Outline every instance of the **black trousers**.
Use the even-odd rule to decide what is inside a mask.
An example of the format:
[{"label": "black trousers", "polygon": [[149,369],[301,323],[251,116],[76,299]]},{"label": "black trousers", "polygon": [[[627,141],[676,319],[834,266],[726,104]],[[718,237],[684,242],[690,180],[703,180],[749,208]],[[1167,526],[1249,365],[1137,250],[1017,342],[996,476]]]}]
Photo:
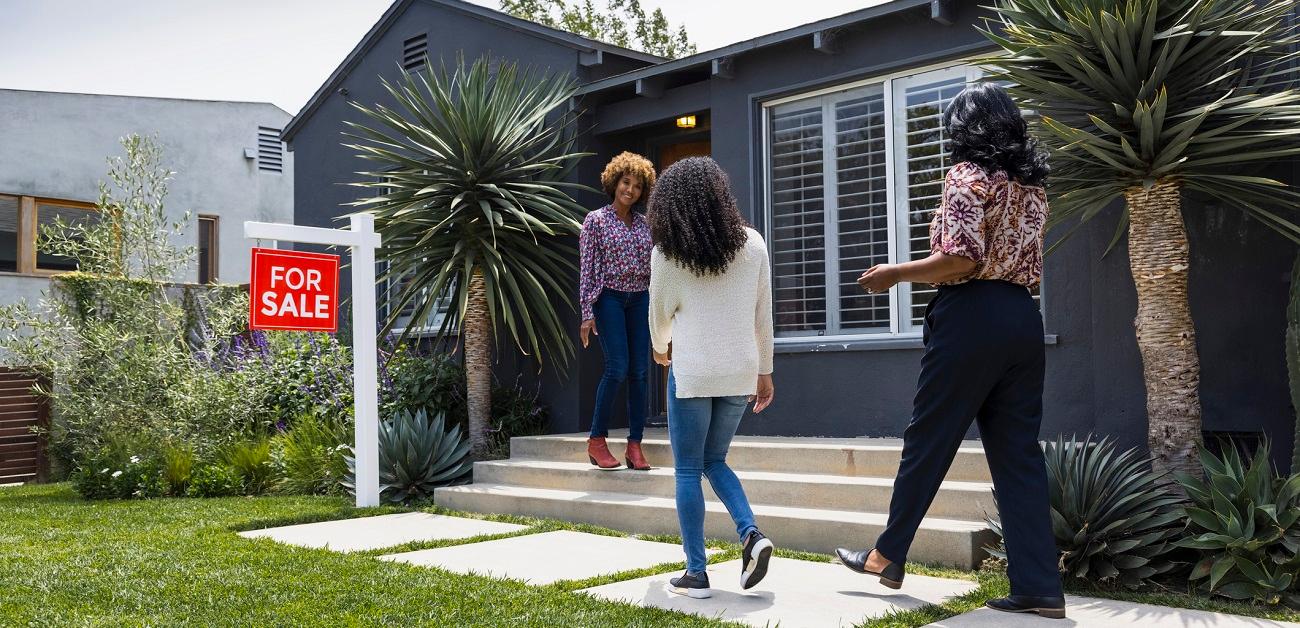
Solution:
[{"label": "black trousers", "polygon": [[917,530],[945,476],[972,420],[977,420],[996,493],[1007,549],[1011,593],[1019,595],[1054,596],[1062,594],[1055,543],[1050,521],[1047,476],[1038,438],[1041,421],[1045,362],[1042,319],[1036,304],[1026,288],[1002,281],[973,281],[958,285],[940,287],[925,314],[925,348],[912,419],[905,431],[902,457],[891,500],[888,526],[876,543],[877,550],[889,561],[904,563]]}]

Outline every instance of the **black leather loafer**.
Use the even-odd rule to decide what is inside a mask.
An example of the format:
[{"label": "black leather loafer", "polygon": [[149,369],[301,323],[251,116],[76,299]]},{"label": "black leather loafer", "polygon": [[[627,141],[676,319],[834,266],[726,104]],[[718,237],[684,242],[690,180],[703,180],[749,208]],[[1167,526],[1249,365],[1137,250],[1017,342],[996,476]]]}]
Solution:
[{"label": "black leather loafer", "polygon": [[879,577],[879,582],[883,585],[892,589],[900,589],[905,575],[904,565],[892,562],[880,572],[871,571],[866,568],[866,564],[871,552],[876,549],[854,551],[843,548],[836,548],[836,556],[841,564],[858,573]]},{"label": "black leather loafer", "polygon": [[1065,619],[1065,601],[1063,597],[1049,597],[1012,595],[1007,597],[987,600],[986,606],[999,611],[1017,613],[1034,613],[1045,618],[1060,619]]}]

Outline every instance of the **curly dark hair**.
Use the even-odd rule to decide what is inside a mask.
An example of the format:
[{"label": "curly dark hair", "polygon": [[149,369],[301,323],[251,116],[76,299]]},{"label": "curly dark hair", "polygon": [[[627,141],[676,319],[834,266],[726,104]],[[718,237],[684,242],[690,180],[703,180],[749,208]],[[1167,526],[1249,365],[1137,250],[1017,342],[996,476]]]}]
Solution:
[{"label": "curly dark hair", "polygon": [[708,157],[689,157],[675,163],[662,172],[650,197],[647,215],[653,241],[669,259],[676,261],[698,276],[722,274],[745,243],[747,222],[740,214],[726,174],[714,160]]},{"label": "curly dark hair", "polygon": [[944,113],[944,124],[951,141],[951,158],[954,163],[971,162],[991,172],[1004,171],[1012,178],[1026,185],[1041,186],[1045,184],[1050,170],[1047,163],[1047,154],[1038,148],[1036,141],[1029,135],[1028,126],[1015,102],[1001,86],[991,83],[979,83],[969,87],[956,96]]},{"label": "curly dark hair", "polygon": [[642,181],[642,194],[635,205],[644,206],[656,182],[656,175],[653,164],[647,159],[641,155],[625,151],[614,157],[606,166],[601,175],[601,182],[603,190],[610,199],[614,199],[618,184],[625,175],[638,176]]}]

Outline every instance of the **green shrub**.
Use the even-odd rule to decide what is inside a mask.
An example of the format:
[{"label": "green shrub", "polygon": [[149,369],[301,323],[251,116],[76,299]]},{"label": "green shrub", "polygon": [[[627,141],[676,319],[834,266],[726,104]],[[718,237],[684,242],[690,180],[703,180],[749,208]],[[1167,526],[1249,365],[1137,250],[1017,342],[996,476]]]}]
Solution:
[{"label": "green shrub", "polygon": [[111,442],[96,455],[85,460],[83,465],[75,470],[72,477],[76,490],[86,499],[123,499],[156,497],[165,494],[166,488],[161,462],[147,453],[132,453],[118,442]]},{"label": "green shrub", "polygon": [[220,457],[223,463],[235,471],[241,479],[244,494],[261,494],[269,488],[273,477],[274,469],[272,463],[270,439],[264,437],[237,443],[226,448]]},{"label": "green shrub", "polygon": [[277,435],[272,439],[271,454],[274,468],[279,479],[275,485],[276,492],[299,494],[337,494],[343,492],[340,483],[346,472],[344,457],[347,445],[352,441],[351,424],[320,417],[310,411],[295,419],[288,430]]},{"label": "green shrub", "polygon": [[[405,411],[379,424],[379,478],[382,500],[397,503],[431,499],[435,488],[452,484],[468,475],[472,469],[472,463],[468,458],[470,443],[462,435],[459,425],[447,432],[443,415],[436,415],[432,421],[422,409],[414,413]],[[348,472],[344,485],[355,495],[355,454],[346,458]]]},{"label": "green shrub", "polygon": [[[1175,564],[1167,557],[1175,548],[1174,542],[1180,531],[1182,498],[1150,467],[1151,460],[1130,449],[1116,455],[1114,442],[1107,437],[1095,442],[1090,435],[1081,442],[1061,438],[1044,444],[1053,532],[1061,555],[1060,566],[1065,577],[1106,584],[1115,583],[1135,589],[1150,579],[1171,571]],[[988,549],[990,554],[1000,559],[1006,559],[1005,546]],[[990,520],[991,527],[1001,537],[1002,529],[998,521]]]},{"label": "green shrub", "polygon": [[197,467],[192,473],[187,491],[187,495],[191,497],[222,497],[239,495],[243,487],[242,480],[237,471],[225,464],[210,464]]},{"label": "green shrub", "polygon": [[1284,478],[1273,470],[1266,442],[1258,448],[1248,466],[1234,446],[1225,446],[1222,458],[1202,447],[1199,456],[1207,477],[1178,474],[1177,478],[1193,503],[1184,510],[1188,519],[1187,536],[1177,545],[1199,551],[1200,556],[1189,578],[1204,591],[1234,599],[1247,599],[1273,604],[1282,602],[1300,607],[1300,583],[1296,580],[1300,569],[1300,472]]},{"label": "green shrub", "polygon": [[163,455],[162,472],[167,494],[174,496],[186,496],[190,481],[195,461],[193,452],[188,446],[173,446],[166,449]]}]

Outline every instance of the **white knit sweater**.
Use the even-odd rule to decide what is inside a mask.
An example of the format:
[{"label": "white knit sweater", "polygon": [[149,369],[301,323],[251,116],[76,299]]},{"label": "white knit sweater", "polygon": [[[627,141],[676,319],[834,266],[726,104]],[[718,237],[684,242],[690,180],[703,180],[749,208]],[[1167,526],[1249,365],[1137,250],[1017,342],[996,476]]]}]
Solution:
[{"label": "white knit sweater", "polygon": [[649,321],[653,347],[656,352],[667,353],[670,341],[673,345],[672,366],[678,398],[750,395],[756,393],[758,374],[770,374],[773,369],[773,333],[768,255],[764,240],[755,230],[746,228],[747,242],[721,275],[697,276],[676,262],[668,259],[657,246],[652,253],[651,268]]}]

